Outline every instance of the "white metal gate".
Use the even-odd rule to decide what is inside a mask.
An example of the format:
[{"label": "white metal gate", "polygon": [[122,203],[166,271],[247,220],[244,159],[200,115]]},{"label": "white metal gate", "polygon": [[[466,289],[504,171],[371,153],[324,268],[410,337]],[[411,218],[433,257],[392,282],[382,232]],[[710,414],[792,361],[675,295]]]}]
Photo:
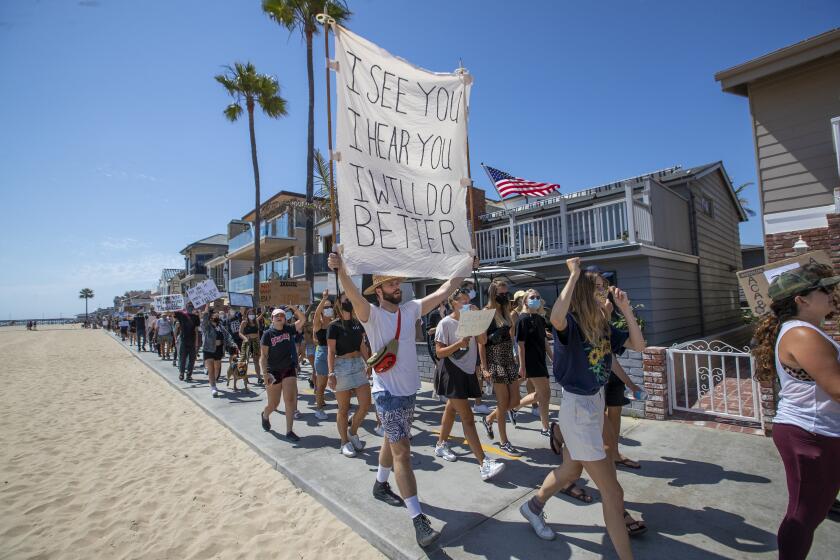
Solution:
[{"label": "white metal gate", "polygon": [[699,340],[676,345],[668,349],[669,414],[675,410],[740,420],[761,422],[761,410],[759,402],[759,387],[754,377],[754,360],[747,347],[740,350],[720,341],[707,341]]}]

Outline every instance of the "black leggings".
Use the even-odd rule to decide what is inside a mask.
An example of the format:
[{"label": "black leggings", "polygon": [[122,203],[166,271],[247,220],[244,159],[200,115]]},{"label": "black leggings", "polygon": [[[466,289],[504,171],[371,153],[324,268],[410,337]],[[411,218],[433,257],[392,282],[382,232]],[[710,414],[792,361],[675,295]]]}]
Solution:
[{"label": "black leggings", "polygon": [[785,468],[789,497],[787,511],[778,531],[779,560],[805,560],[811,547],[815,530],[826,517],[840,489],[840,437],[831,437],[811,433],[796,426],[787,424],[773,424],[773,440],[781,456]]}]

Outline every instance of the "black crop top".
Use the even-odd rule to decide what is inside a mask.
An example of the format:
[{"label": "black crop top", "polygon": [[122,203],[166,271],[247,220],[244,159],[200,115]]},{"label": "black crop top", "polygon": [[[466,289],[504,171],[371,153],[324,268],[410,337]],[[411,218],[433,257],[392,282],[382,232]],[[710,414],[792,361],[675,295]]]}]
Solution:
[{"label": "black crop top", "polygon": [[319,346],[327,347],[327,331],[326,327],[314,332],[318,347]]},{"label": "black crop top", "polygon": [[248,324],[246,321],[242,326],[242,330],[246,335],[249,334],[258,334],[258,328],[257,324]]},{"label": "black crop top", "polygon": [[327,332],[327,338],[336,340],[335,354],[338,356],[360,351],[364,334],[364,330],[361,324],[358,320],[354,319],[350,321],[335,320],[329,326]]}]

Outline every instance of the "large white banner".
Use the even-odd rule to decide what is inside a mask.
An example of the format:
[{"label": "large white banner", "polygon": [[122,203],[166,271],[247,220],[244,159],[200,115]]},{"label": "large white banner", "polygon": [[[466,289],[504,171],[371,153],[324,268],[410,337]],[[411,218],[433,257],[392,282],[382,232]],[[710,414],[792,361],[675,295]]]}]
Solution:
[{"label": "large white banner", "polygon": [[469,98],[471,77],[467,74],[430,72],[414,66],[340,26],[333,26],[336,38],[337,82],[337,194],[340,217],[340,240],[349,274],[382,273],[408,277],[448,278],[463,267],[465,257],[471,250],[467,216],[466,110]]}]

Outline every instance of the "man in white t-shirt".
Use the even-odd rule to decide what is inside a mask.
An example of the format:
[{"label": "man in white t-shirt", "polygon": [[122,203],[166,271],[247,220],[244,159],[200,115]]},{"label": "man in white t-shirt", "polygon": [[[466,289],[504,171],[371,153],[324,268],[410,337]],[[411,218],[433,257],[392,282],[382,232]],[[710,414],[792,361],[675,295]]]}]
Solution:
[{"label": "man in white t-shirt", "polygon": [[[402,302],[401,277],[374,275],[372,285],[365,291],[365,295],[376,295],[379,305],[371,305],[359,291],[348,274],[339,255],[332,253],[329,257],[328,266],[335,270],[357,317],[364,327],[372,352],[377,352],[397,337],[398,345],[396,361],[392,367],[380,374],[374,373],[372,396],[385,433],[380,451],[378,471],[373,490],[374,497],[390,505],[407,507],[413,521],[417,541],[420,546],[428,546],[436,541],[440,533],[431,528],[430,520],[423,514],[417,495],[416,481],[410,462],[410,431],[414,413],[416,393],[420,387],[415,338],[415,326],[420,317],[427,314],[445,300],[470,273],[474,264],[473,257],[466,257],[462,267],[436,291],[425,298]],[[402,499],[391,490],[387,480],[393,468]]]}]

